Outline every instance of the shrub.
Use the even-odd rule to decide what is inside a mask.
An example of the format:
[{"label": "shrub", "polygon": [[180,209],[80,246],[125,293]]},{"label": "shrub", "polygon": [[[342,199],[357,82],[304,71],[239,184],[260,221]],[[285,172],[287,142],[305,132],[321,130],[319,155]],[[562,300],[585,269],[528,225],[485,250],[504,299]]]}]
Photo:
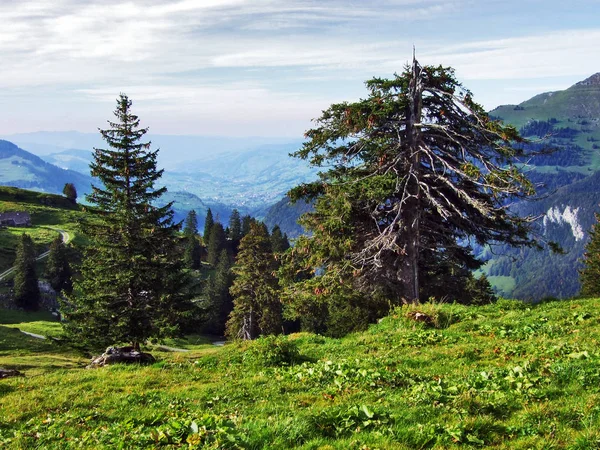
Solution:
[{"label": "shrub", "polygon": [[279,366],[292,365],[300,360],[300,355],[297,343],[286,336],[271,336],[261,337],[255,340],[247,351],[243,360],[265,366]]}]

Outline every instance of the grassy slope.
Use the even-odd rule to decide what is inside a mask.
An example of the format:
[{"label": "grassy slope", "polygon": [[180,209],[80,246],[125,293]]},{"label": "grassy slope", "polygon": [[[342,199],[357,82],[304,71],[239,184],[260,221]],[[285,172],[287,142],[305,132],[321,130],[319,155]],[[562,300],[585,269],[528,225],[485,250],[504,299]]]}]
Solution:
[{"label": "grassy slope", "polygon": [[77,219],[83,216],[79,206],[71,204],[66,198],[56,195],[31,191],[10,187],[0,186],[0,212],[11,211],[25,211],[30,213],[32,220],[32,226],[25,228],[10,228],[0,229],[0,273],[12,266],[15,255],[15,249],[18,238],[22,233],[30,234],[36,245],[37,252],[40,253],[47,249],[52,240],[59,235],[57,228],[67,231],[71,238],[71,242],[76,245],[81,243],[81,237],[77,233]]},{"label": "grassy slope", "polygon": [[[0,380],[0,444],[10,448],[177,448],[229,448],[378,449],[479,447],[508,448],[597,448],[600,444],[600,300],[581,300],[543,304],[529,309],[526,304],[504,301],[488,307],[424,306],[426,312],[437,317],[439,328],[428,328],[405,317],[409,309],[400,310],[363,333],[338,340],[307,334],[292,335],[305,362],[289,366],[268,366],[255,352],[261,345],[277,355],[264,341],[219,348],[194,344],[188,353],[155,353],[160,362],[148,367],[115,366],[96,370],[83,370],[84,359],[47,341],[38,341],[21,335],[5,325],[0,325],[0,365],[26,371],[27,377]],[[4,322],[26,322],[30,319],[12,314]],[[44,328],[35,315],[36,329]]]}]

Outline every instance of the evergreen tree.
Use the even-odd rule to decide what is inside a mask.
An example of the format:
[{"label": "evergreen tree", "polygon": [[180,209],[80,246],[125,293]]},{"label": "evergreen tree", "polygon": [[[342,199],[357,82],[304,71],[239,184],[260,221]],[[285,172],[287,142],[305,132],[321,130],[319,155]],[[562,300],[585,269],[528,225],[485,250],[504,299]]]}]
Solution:
[{"label": "evergreen tree", "polygon": [[227,324],[226,334],[231,338],[254,339],[260,335],[278,334],[282,332],[282,310],[279,298],[278,280],[275,273],[277,269],[277,263],[272,252],[269,236],[266,228],[263,224],[255,223],[251,225],[250,231],[241,241],[236,261],[232,269],[235,277],[230,293],[232,294],[234,307]]},{"label": "evergreen tree", "polygon": [[197,231],[198,226],[196,210],[191,210],[188,214],[186,218],[183,232],[185,244],[184,251],[184,262],[186,267],[193,270],[198,270],[201,265],[201,246],[198,240]]},{"label": "evergreen tree", "polygon": [[74,184],[72,183],[66,183],[63,189],[63,193],[67,199],[68,199],[74,204],[76,203],[77,195],[77,191]]},{"label": "evergreen tree", "polygon": [[198,225],[197,214],[195,210],[192,210],[188,212],[185,220],[183,232],[185,236],[195,236],[198,232]]},{"label": "evergreen tree", "polygon": [[49,281],[51,285],[56,292],[64,291],[69,294],[72,290],[72,281],[71,279],[72,273],[66,248],[61,237],[57,237],[51,244],[45,270],[45,276]]},{"label": "evergreen tree", "polygon": [[214,224],[214,220],[212,212],[210,208],[208,208],[205,220],[203,236],[204,244],[207,249],[209,247],[210,239],[210,235]]},{"label": "evergreen tree", "polygon": [[16,250],[14,285],[14,299],[17,306],[28,311],[33,311],[39,309],[40,295],[38,284],[38,280],[35,268],[36,261],[34,244],[30,236],[24,233],[19,239]]},{"label": "evergreen tree", "polygon": [[270,236],[272,248],[274,253],[282,253],[286,251],[290,246],[287,234],[282,234],[280,227],[277,225],[275,225],[272,230],[271,237]]},{"label": "evergreen tree", "polygon": [[207,260],[209,264],[213,265],[213,266],[217,264],[218,257],[222,250],[226,248],[226,236],[225,231],[221,223],[217,222],[211,227],[208,248],[208,253]]},{"label": "evergreen tree", "polygon": [[226,322],[229,315],[233,308],[232,298],[229,292],[233,279],[233,275],[231,272],[231,265],[229,256],[226,250],[222,250],[218,258],[215,270],[209,277],[206,285],[203,291],[207,312],[207,316],[205,332],[218,335],[224,335]]},{"label": "evergreen tree", "polygon": [[584,267],[580,272],[581,290],[581,294],[585,296],[595,297],[600,296],[600,226],[598,225],[600,222],[600,214],[596,213],[596,223],[590,232],[589,240],[586,245],[583,259]]},{"label": "evergreen tree", "polygon": [[62,304],[66,331],[73,341],[87,348],[100,348],[110,344],[129,342],[136,349],[149,338],[158,338],[176,335],[191,307],[184,292],[185,283],[176,232],[180,227],[173,222],[173,212],[170,203],[162,207],[154,206],[167,188],[155,188],[155,183],[161,178],[162,170],[156,170],[157,151],[150,151],[150,143],[141,141],[148,129],[139,127],[139,118],[131,113],[131,101],[122,93],[117,100],[114,122],[109,121],[109,129],[99,130],[109,149],[95,149],[90,173],[100,181],[100,186],[92,186],[92,193],[87,196],[91,218],[84,224],[83,231],[90,242],[81,266],[81,279],[75,282],[73,294]]},{"label": "evergreen tree", "polygon": [[249,215],[245,215],[242,219],[241,224],[241,237],[245,236],[249,233],[251,224],[256,220]]},{"label": "evergreen tree", "polygon": [[[300,267],[325,267],[321,282],[326,290],[328,281],[343,280],[367,295],[383,295],[395,303],[419,302],[426,290],[426,275],[439,263],[470,271],[481,263],[472,254],[469,242],[518,245],[535,245],[528,235],[531,218],[520,218],[505,207],[509,201],[533,194],[533,186],[518,169],[519,158],[524,152],[513,144],[523,141],[514,128],[492,120],[455,78],[452,69],[420,65],[414,60],[411,66],[391,80],[376,78],[366,83],[370,93],[367,99],[352,103],[333,104],[317,121],[317,127],[307,132],[308,140],[296,155],[318,166],[332,166],[317,182],[297,187],[291,191],[292,199],[316,199],[315,211],[304,216],[303,225],[312,233],[312,237],[299,239],[295,247]],[[310,282],[305,287],[315,289]]]},{"label": "evergreen tree", "polygon": [[229,231],[228,235],[231,240],[235,242],[239,241],[242,236],[241,223],[239,211],[237,209],[233,209],[230,217],[229,224]]},{"label": "evergreen tree", "polygon": [[200,269],[201,265],[201,257],[202,249],[199,241],[197,235],[190,235],[184,237],[184,262],[185,266],[189,269],[196,270]]}]

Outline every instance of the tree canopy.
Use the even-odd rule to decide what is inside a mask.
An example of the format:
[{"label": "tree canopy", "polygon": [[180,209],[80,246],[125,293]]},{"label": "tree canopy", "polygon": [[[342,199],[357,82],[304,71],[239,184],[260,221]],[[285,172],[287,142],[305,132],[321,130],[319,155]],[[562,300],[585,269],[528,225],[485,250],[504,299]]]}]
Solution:
[{"label": "tree canopy", "polygon": [[[471,93],[456,80],[452,68],[422,66],[415,60],[403,73],[390,79],[376,78],[366,82],[370,95],[364,100],[331,105],[316,122],[317,126],[306,133],[308,140],[295,156],[309,160],[313,165],[330,167],[316,182],[302,185],[290,191],[292,199],[316,199],[315,211],[304,216],[303,224],[313,235],[297,240],[294,252],[299,270],[322,268],[322,290],[331,289],[326,280],[345,280],[361,291],[371,294],[377,291],[396,303],[416,302],[428,295],[428,281],[447,279],[460,272],[467,274],[481,263],[472,255],[471,244],[506,243],[513,245],[534,245],[529,234],[531,218],[521,218],[511,212],[508,206],[512,200],[534,194],[533,186],[519,169],[517,158],[524,152],[515,144],[523,141],[516,129],[491,119],[481,106],[473,101]],[[314,279],[305,285],[315,290]],[[458,289],[463,288],[469,277],[465,277]]]}]

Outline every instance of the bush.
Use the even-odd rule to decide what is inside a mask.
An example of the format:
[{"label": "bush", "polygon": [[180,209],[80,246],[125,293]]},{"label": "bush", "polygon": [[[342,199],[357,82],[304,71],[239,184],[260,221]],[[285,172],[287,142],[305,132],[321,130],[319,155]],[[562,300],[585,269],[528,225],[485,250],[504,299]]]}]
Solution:
[{"label": "bush", "polygon": [[297,343],[291,340],[286,336],[268,336],[261,337],[254,341],[251,346],[247,351],[243,360],[265,366],[281,366],[292,365],[300,360],[300,355]]}]

